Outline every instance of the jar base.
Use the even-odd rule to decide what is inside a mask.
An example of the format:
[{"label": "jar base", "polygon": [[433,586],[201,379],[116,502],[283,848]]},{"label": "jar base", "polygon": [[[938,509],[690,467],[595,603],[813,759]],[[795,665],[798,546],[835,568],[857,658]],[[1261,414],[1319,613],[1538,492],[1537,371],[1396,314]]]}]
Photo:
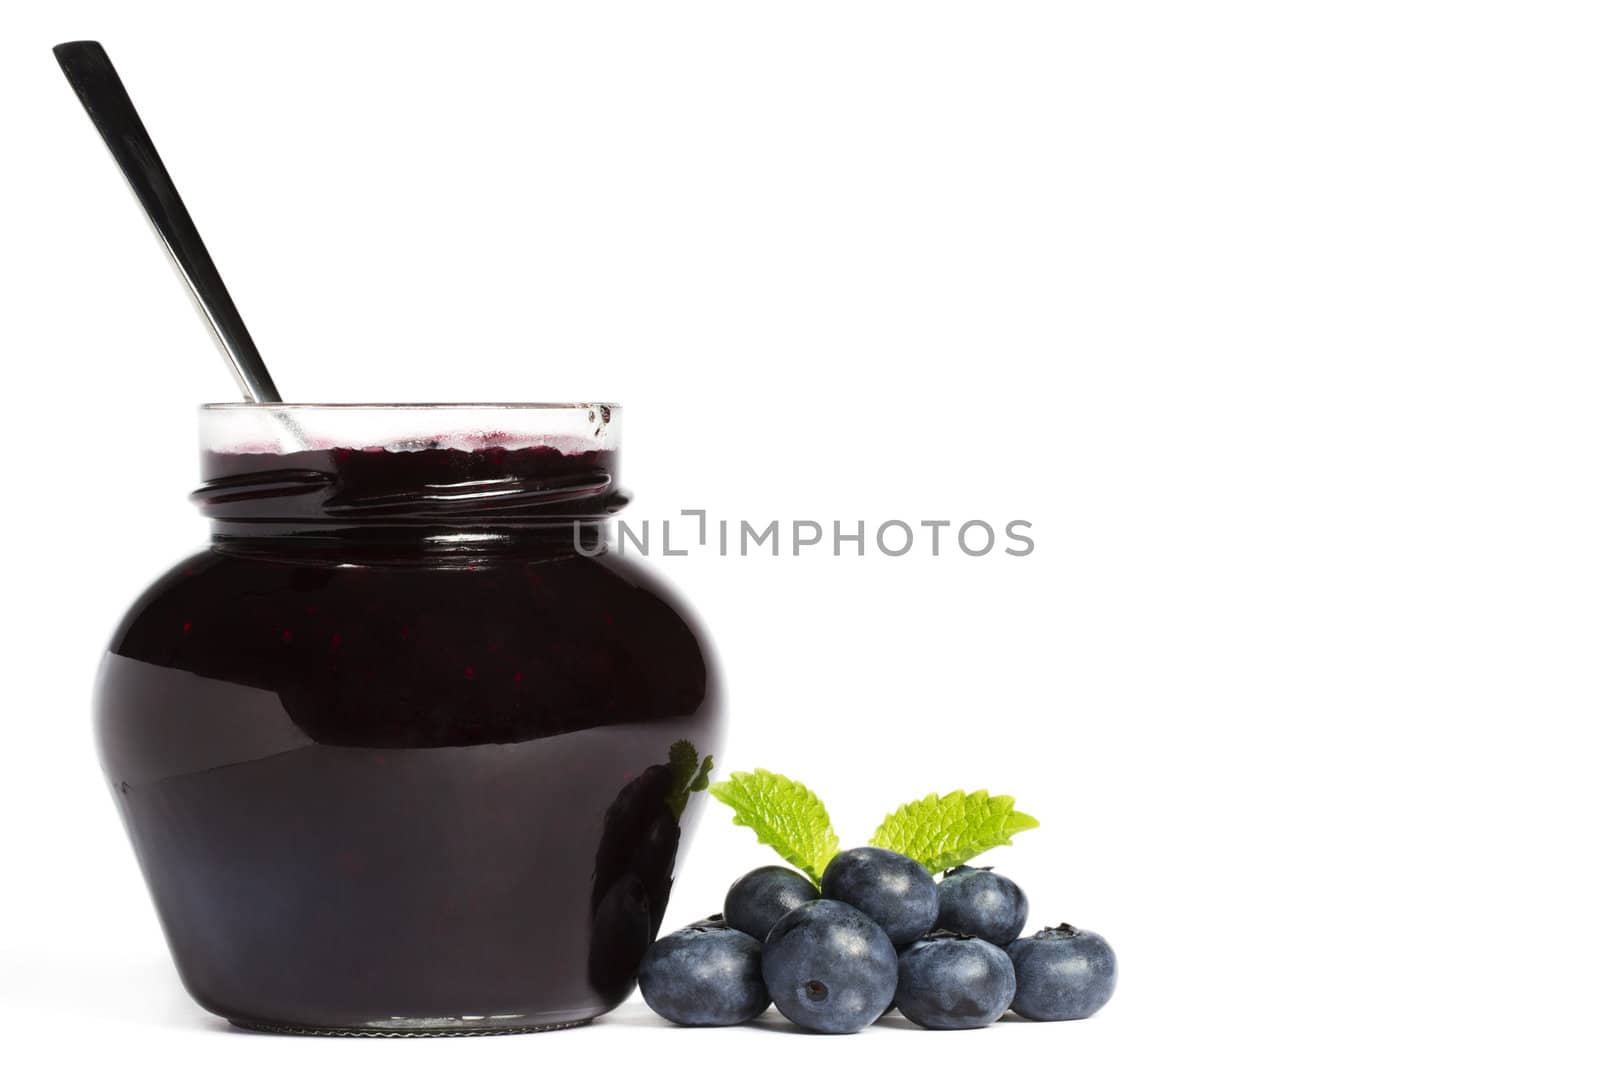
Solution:
[{"label": "jar base", "polygon": [[242,1030],[291,1036],[373,1038],[439,1038],[513,1035],[570,1029],[588,1025],[593,1018],[533,1025],[484,1025],[476,1020],[395,1020],[391,1023],[366,1027],[325,1027],[229,1018],[230,1025]]}]

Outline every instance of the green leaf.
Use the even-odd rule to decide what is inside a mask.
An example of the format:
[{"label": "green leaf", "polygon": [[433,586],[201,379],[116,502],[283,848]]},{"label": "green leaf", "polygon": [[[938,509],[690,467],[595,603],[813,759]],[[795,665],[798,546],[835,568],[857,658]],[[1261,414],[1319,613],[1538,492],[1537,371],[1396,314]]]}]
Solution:
[{"label": "green leaf", "polygon": [[1018,832],[1039,827],[1038,819],[1014,809],[1014,799],[1009,796],[990,796],[984,789],[970,793],[955,791],[942,796],[932,794],[901,806],[884,820],[871,839],[870,844],[906,854],[934,873],[960,865],[993,847],[1010,844],[1011,837]]},{"label": "green leaf", "polygon": [[669,747],[668,764],[673,776],[672,793],[686,792],[695,774],[699,758],[697,751],[691,741],[684,739],[675,742]]},{"label": "green leaf", "polygon": [[761,842],[770,846],[786,861],[819,883],[822,871],[838,851],[839,842],[824,804],[801,783],[762,769],[752,772],[733,772],[728,778],[710,785],[710,794],[734,810],[734,824],[752,828]]},{"label": "green leaf", "polygon": [[668,766],[673,776],[673,782],[666,803],[675,818],[681,818],[691,793],[706,789],[709,782],[709,774],[713,764],[713,756],[707,755],[701,762],[693,744],[687,740],[679,740],[669,747]]},{"label": "green leaf", "polygon": [[712,755],[707,755],[703,761],[696,776],[687,788],[691,792],[705,790],[709,784],[709,775],[713,768],[713,759]]}]

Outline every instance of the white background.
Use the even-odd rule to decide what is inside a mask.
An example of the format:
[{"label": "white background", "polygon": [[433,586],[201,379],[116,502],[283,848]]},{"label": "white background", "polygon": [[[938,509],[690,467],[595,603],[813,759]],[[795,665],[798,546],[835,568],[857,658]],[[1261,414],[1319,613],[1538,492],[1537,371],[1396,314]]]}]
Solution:
[{"label": "white background", "polygon": [[[86,1054],[171,1062],[473,1062],[661,1055],[720,1063],[1028,1055],[1089,1063],[1594,1062],[1597,562],[1596,295],[1600,278],[1599,23],[1582,3],[813,3],[9,4],[0,15],[0,340],[6,387],[0,1021],[10,1063]],[[231,1032],[183,995],[93,757],[87,700],[98,652],[126,604],[206,532],[184,497],[196,482],[192,407],[233,387],[50,55],[52,43],[97,36],[115,58],[288,398],[300,400],[614,400],[624,403],[633,520],[699,507],[736,520],[1031,519],[1035,554],[658,560],[715,633],[733,709],[723,769],[768,766],[806,780],[856,842],[899,800],[956,786],[1009,792],[1044,824],[993,859],[1027,887],[1038,925],[1066,920],[1106,934],[1123,960],[1119,994],[1093,1021],[937,1035],[887,1026],[822,1044],[771,1026],[709,1033],[663,1027],[635,1000],[597,1026],[564,1034],[451,1042],[298,1042]],[[706,812],[667,922],[714,911],[729,880],[768,857],[719,810]]]}]

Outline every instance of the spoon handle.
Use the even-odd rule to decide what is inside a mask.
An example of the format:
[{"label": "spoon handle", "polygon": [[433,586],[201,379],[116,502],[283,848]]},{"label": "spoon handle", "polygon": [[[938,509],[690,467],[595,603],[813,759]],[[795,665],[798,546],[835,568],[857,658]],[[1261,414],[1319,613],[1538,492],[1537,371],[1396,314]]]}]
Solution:
[{"label": "spoon handle", "polygon": [[279,403],[279,393],[176,188],[104,48],[96,41],[79,41],[57,45],[53,51],[65,75],[163,243],[228,360],[246,400]]}]

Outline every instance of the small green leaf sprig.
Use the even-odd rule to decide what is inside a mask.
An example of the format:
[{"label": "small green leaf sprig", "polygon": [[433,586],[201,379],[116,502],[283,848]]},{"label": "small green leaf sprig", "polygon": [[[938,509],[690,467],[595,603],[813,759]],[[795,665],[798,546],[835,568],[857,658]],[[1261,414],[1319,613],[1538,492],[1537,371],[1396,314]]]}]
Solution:
[{"label": "small green leaf sprig", "polygon": [[707,789],[714,761],[710,754],[700,760],[693,744],[686,740],[679,740],[669,747],[668,765],[673,777],[672,787],[666,802],[675,819],[681,819],[691,793]]},{"label": "small green leaf sprig", "polygon": [[839,841],[825,807],[819,798],[801,783],[769,771],[759,769],[754,772],[733,772],[728,778],[709,785],[711,795],[734,810],[734,824],[751,827],[760,842],[773,848],[787,862],[818,883],[828,862],[839,850]]},{"label": "small green leaf sprig", "polygon": [[[958,790],[942,795],[934,793],[899,806],[885,818],[868,843],[907,855],[934,874],[959,865],[994,847],[1009,845],[1014,834],[1040,826],[1037,819],[1015,809],[1012,796],[994,796],[983,790],[968,792]],[[735,773],[709,786],[710,794],[733,810],[733,823],[751,828],[761,842],[773,848],[787,862],[819,884],[823,870],[839,850],[839,840],[823,802],[802,783],[763,769]]]}]

